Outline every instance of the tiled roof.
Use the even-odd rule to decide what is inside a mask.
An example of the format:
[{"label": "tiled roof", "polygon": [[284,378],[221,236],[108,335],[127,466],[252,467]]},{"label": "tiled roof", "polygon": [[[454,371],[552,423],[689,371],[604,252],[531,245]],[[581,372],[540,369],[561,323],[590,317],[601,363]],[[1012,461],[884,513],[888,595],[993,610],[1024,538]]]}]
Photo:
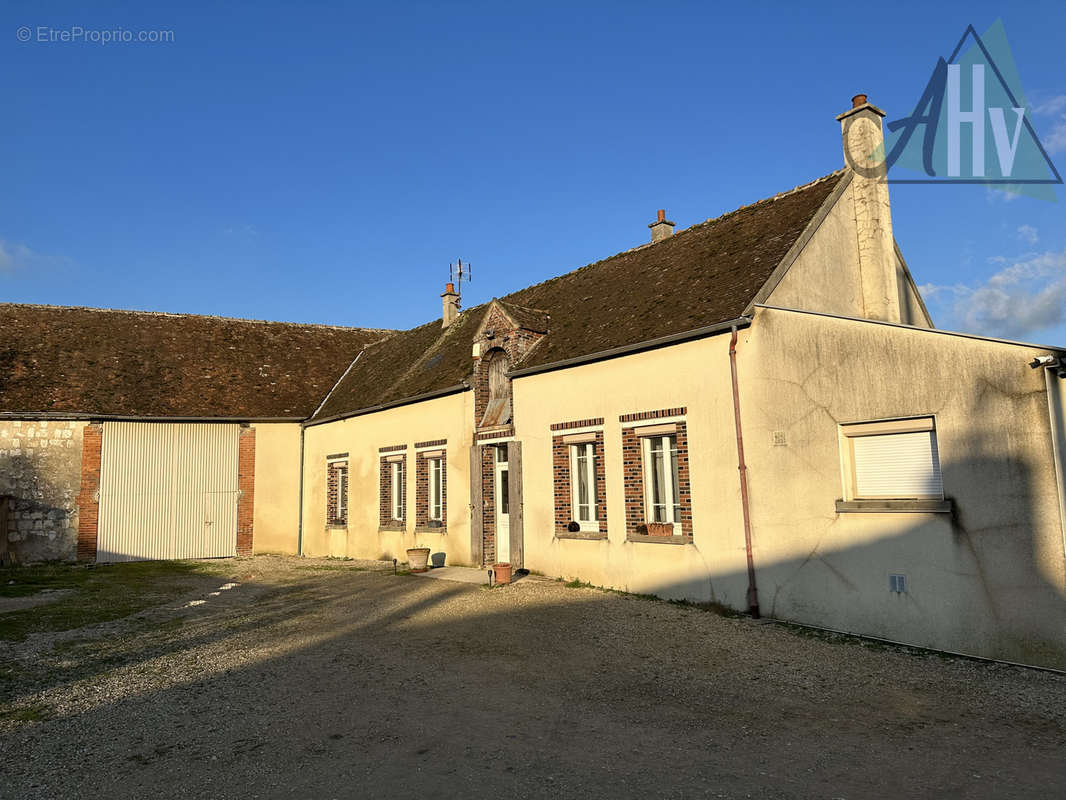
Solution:
[{"label": "tiled roof", "polygon": [[354,358],[367,344],[389,335],[390,331],[232,319],[218,317],[0,303],[0,413],[61,412],[94,415],[249,418],[304,418],[310,416]]},{"label": "tiled roof", "polygon": [[[547,327],[549,333],[517,368],[542,365],[679,333],[739,317],[843,177],[841,170],[811,183],[683,230],[656,244],[644,245],[500,298],[501,306],[521,325],[536,330]],[[367,348],[320,409],[315,419],[336,416],[458,385],[472,372],[472,343],[487,304],[462,312],[456,321],[443,331],[439,320],[398,334]]]}]

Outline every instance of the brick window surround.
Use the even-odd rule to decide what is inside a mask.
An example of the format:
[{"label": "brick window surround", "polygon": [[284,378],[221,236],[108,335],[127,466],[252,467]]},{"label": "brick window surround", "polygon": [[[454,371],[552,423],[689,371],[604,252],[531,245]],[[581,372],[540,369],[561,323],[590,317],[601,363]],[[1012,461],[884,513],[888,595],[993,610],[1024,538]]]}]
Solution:
[{"label": "brick window surround", "polygon": [[[386,530],[402,530],[406,528],[407,506],[407,462],[406,445],[381,448],[379,452],[380,479],[379,492],[379,528]],[[392,512],[392,463],[399,463],[401,480],[400,488],[400,508],[401,514],[399,519],[394,518]]]},{"label": "brick window surround", "polygon": [[[680,536],[647,536],[645,502],[645,491],[642,436],[638,433],[640,426],[622,427],[623,480],[627,539],[641,541],[657,541],[673,543],[692,540],[693,530],[691,504],[691,492],[686,421],[673,422],[677,439],[678,463],[678,489],[681,510],[680,514],[681,532]],[[626,415],[619,420],[623,422],[654,420],[685,414],[685,408]]]},{"label": "brick window surround", "polygon": [[[447,451],[443,448],[415,453],[416,490],[415,523],[417,531],[435,533],[447,533]],[[441,461],[441,512],[439,526],[430,519],[430,462],[433,458]]]},{"label": "brick window surround", "polygon": [[348,520],[349,476],[347,459],[343,457],[332,457],[327,460],[327,497],[326,522],[327,526],[346,527]]},{"label": "brick window surround", "polygon": [[[561,432],[552,437],[552,457],[554,508],[554,529],[556,538],[591,539],[607,539],[608,524],[606,488],[604,435],[602,429],[582,435],[569,435]],[[569,440],[581,438],[584,443],[592,443],[595,463],[595,485],[598,531],[572,531],[568,528],[575,519],[573,507],[570,445],[576,443]],[[554,431],[565,431],[568,427],[579,427],[572,423],[561,423],[551,426]],[[587,425],[594,421],[581,421]]]}]

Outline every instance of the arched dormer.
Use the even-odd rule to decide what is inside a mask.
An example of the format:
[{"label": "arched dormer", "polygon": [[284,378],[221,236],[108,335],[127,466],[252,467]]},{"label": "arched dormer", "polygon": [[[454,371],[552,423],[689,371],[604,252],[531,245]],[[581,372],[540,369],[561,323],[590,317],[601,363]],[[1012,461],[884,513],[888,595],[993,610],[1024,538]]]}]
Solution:
[{"label": "arched dormer", "polygon": [[511,380],[506,374],[510,368],[510,361],[505,350],[499,346],[488,351],[483,361],[483,367],[486,377],[488,395],[483,416],[477,427],[488,428],[506,425],[512,421],[511,389]]},{"label": "arched dormer", "polygon": [[511,380],[506,374],[518,366],[522,360],[547,333],[548,313],[523,308],[494,299],[489,305],[474,338],[474,359],[473,381],[475,392],[475,424],[478,429],[502,428],[513,422],[513,406],[511,400]]}]

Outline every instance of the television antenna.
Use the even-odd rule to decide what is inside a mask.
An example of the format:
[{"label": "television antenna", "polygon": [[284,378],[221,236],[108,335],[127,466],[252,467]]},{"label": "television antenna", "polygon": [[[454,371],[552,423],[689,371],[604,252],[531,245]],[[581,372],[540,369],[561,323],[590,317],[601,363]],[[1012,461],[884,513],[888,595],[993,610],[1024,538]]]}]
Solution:
[{"label": "television antenna", "polygon": [[458,303],[461,303],[462,289],[462,281],[470,282],[472,279],[472,268],[470,264],[464,264],[461,259],[457,259],[457,264],[449,264],[450,276],[451,282],[455,284],[459,296]]}]

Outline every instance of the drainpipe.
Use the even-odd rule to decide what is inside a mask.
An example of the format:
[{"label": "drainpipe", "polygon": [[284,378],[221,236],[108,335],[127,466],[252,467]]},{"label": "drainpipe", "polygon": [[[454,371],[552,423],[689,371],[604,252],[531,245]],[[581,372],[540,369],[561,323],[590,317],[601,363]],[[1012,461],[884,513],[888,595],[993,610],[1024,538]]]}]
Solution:
[{"label": "drainpipe", "polygon": [[300,434],[300,468],[299,489],[298,512],[298,556],[303,557],[302,541],[303,537],[303,518],[305,461],[304,456],[305,428],[303,423],[301,423]]},{"label": "drainpipe", "polygon": [[747,596],[749,612],[753,618],[758,619],[760,615],[753,556],[747,475],[747,469],[745,460],[740,409],[739,391],[736,362],[736,347],[738,336],[738,328],[734,325],[731,329],[729,352],[738,459],[738,466],[745,537],[747,568],[749,582]]}]

